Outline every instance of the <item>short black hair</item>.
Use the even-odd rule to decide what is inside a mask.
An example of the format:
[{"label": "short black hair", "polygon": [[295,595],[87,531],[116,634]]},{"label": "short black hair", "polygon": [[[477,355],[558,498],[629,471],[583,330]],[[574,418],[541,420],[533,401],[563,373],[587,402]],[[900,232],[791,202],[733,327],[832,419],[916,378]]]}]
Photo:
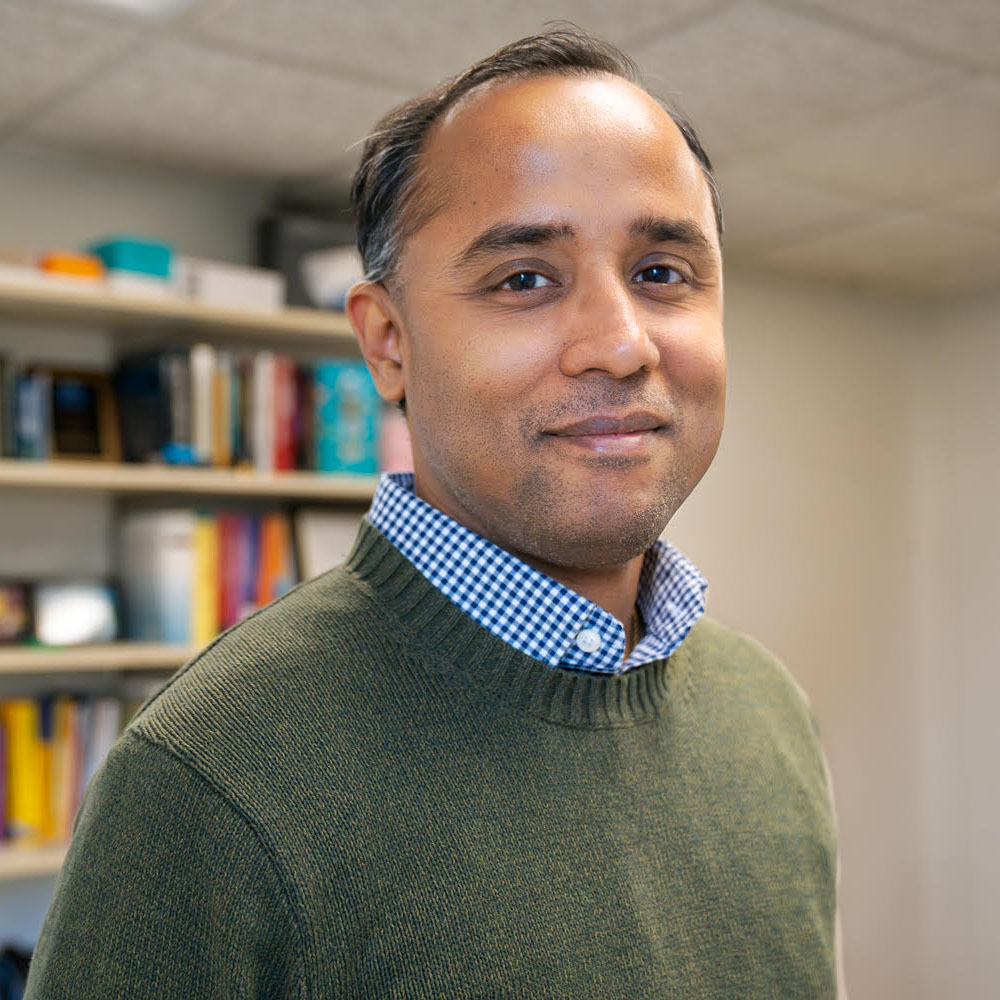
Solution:
[{"label": "short black hair", "polygon": [[[382,118],[364,144],[361,161],[352,181],[351,196],[358,246],[367,280],[384,283],[394,275],[405,240],[421,226],[427,215],[418,206],[420,188],[417,181],[424,142],[433,124],[465,95],[488,81],[528,78],[550,74],[563,75],[607,74],[620,77],[646,90],[634,62],[614,45],[572,26],[558,27],[511,43],[422,96],[399,105]],[[721,196],[710,161],[689,121],[663,100],[652,94],[674,121],[700,165],[709,187],[719,236],[723,230]]]}]

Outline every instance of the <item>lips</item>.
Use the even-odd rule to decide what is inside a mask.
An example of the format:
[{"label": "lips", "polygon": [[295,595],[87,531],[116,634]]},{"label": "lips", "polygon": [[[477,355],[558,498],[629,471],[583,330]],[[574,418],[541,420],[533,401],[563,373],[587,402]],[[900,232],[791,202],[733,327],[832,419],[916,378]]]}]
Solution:
[{"label": "lips", "polygon": [[659,430],[668,424],[665,419],[649,412],[639,412],[623,416],[605,415],[595,416],[545,432],[553,436],[576,437],[598,436],[633,433]]}]

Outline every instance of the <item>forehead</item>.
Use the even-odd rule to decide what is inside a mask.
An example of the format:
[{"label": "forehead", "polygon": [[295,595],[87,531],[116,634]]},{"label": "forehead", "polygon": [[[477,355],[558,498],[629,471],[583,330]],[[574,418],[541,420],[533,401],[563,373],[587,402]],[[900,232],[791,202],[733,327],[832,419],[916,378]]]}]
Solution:
[{"label": "forehead", "polygon": [[573,76],[549,75],[484,85],[462,99],[434,125],[422,156],[421,181],[434,215],[461,213],[468,218],[501,213],[536,202],[632,197],[657,203],[636,206],[639,211],[682,213],[705,221],[707,230],[714,229],[710,193],[700,167],[670,115],[647,93],[622,78],[600,74]]}]

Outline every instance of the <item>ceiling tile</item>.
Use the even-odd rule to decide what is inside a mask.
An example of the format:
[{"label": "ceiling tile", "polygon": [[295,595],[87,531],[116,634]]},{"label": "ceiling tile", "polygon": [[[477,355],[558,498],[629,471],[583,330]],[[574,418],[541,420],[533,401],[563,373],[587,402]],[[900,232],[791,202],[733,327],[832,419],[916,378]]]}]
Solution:
[{"label": "ceiling tile", "polygon": [[136,31],[104,20],[95,20],[58,10],[0,3],[0,128],[18,119],[96,69],[119,52],[124,52],[138,36]]},{"label": "ceiling tile", "polygon": [[723,199],[725,218],[725,247],[727,256],[752,257],[764,248],[777,245],[783,237],[799,234],[834,220],[847,221],[864,217],[871,213],[871,206],[857,199],[847,198],[773,169],[752,163],[743,165],[722,167],[717,172]]},{"label": "ceiling tile", "polygon": [[464,0],[422,0],[418,7],[402,10],[398,0],[372,0],[346,8],[329,0],[296,0],[292,17],[287,5],[268,0],[237,0],[198,22],[191,29],[204,38],[247,47],[285,59],[304,60],[371,78],[404,82],[415,88],[429,86],[486,56],[504,44],[543,29],[548,21],[567,20],[619,44],[626,44],[638,34],[667,30],[676,22],[717,6],[717,0],[631,0],[625,17],[621,8],[604,0],[507,0],[502,4],[471,4]]},{"label": "ceiling tile", "polygon": [[718,161],[744,151],[764,148],[938,88],[959,78],[958,71],[946,70],[895,49],[791,13],[747,0],[705,21],[633,50],[654,90],[674,99],[691,117],[713,158]]},{"label": "ceiling tile", "polygon": [[873,28],[878,32],[927,49],[949,54],[959,61],[973,65],[987,66],[1000,71],[1000,5],[993,0],[948,0],[947,4],[939,0],[795,0],[798,4],[827,12],[838,18],[847,18],[859,25]]},{"label": "ceiling tile", "polygon": [[1000,233],[991,233],[921,213],[914,213],[885,218],[851,228],[841,228],[780,249],[765,251],[760,262],[791,274],[851,283],[876,290],[890,288],[919,296],[961,292],[997,286],[1000,282]]},{"label": "ceiling tile", "polygon": [[1000,175],[1000,82],[982,78],[890,111],[878,113],[863,120],[815,134],[778,151],[772,160],[779,168],[843,193],[921,208],[927,198],[954,197],[971,188],[991,183]]},{"label": "ceiling tile", "polygon": [[163,40],[142,57],[129,63],[38,121],[28,132],[33,138],[51,141],[86,151],[99,151],[127,158],[257,177],[316,172],[356,157],[347,146],[365,136],[372,123],[403,95],[213,51],[177,41]]}]

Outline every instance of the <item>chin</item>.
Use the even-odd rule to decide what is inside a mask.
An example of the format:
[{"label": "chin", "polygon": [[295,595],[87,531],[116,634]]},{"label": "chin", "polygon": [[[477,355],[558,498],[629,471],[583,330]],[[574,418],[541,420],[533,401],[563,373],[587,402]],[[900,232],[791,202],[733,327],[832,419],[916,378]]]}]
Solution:
[{"label": "chin", "polygon": [[662,509],[629,516],[569,517],[553,520],[547,517],[511,533],[511,541],[517,551],[555,566],[578,569],[603,569],[622,566],[646,552],[662,534],[669,519]]}]

